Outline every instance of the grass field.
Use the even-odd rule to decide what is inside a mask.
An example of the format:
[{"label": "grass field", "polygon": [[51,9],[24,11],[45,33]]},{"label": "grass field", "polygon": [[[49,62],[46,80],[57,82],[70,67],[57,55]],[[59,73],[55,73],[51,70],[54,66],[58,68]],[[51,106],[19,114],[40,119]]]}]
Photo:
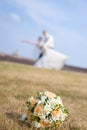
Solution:
[{"label": "grass field", "polygon": [[48,90],[54,92],[59,95],[60,95],[62,99],[64,104],[68,109],[70,114],[68,120],[57,130],[87,130],[87,74],[78,73],[61,71],[51,70],[38,69],[31,66],[29,66],[17,64],[6,62],[0,62],[0,130],[29,130],[32,128],[29,128],[28,123],[21,122],[19,119],[21,114],[26,112],[26,105],[25,103],[28,97],[32,95],[36,95],[36,92],[39,91]]}]

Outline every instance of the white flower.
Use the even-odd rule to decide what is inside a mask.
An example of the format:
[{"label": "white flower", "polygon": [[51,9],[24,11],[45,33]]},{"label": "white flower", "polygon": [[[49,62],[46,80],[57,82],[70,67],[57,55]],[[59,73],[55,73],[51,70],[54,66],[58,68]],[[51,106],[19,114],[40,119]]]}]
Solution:
[{"label": "white flower", "polygon": [[65,115],[63,113],[61,116],[61,120],[64,121],[65,121]]},{"label": "white flower", "polygon": [[55,121],[56,121],[60,119],[60,116],[56,116],[54,117],[53,115],[52,120]]},{"label": "white flower", "polygon": [[31,101],[35,98],[32,96],[28,99],[29,102],[33,102]]},{"label": "white flower", "polygon": [[51,105],[46,104],[44,107],[44,111],[47,112],[51,112],[52,110]]},{"label": "white flower", "polygon": [[36,121],[32,121],[32,126],[36,128],[40,128],[41,126],[41,124]]},{"label": "white flower", "polygon": [[67,113],[62,113],[61,116],[61,120],[64,121],[65,121],[66,117],[67,117]]},{"label": "white flower", "polygon": [[44,103],[46,98],[48,97],[44,96],[41,96],[41,102]]},{"label": "white flower", "polygon": [[45,119],[46,117],[46,115],[45,114],[41,114],[38,116],[42,119]]},{"label": "white flower", "polygon": [[38,100],[37,105],[38,103],[38,105],[42,103],[41,100]]},{"label": "white flower", "polygon": [[44,95],[48,97],[48,98],[52,98],[56,97],[56,94],[48,91],[47,91],[43,93],[45,94]]},{"label": "white flower", "polygon": [[63,107],[63,104],[61,98],[58,96],[56,100],[59,105],[60,103]]}]

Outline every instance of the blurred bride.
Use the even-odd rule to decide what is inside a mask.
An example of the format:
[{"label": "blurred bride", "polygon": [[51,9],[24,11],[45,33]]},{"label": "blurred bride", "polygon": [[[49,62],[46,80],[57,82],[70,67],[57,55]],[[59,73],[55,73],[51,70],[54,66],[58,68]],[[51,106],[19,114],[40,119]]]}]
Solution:
[{"label": "blurred bride", "polygon": [[54,40],[52,36],[50,35],[45,31],[43,31],[43,34],[45,38],[44,42],[42,38],[43,37],[39,37],[38,39],[38,43],[34,42],[26,41],[23,42],[30,43],[31,43],[37,46],[41,51],[41,52],[35,64],[33,64],[37,67],[44,68],[52,69],[56,69],[59,70],[63,68],[65,62],[67,61],[68,57],[65,55],[54,50]]}]

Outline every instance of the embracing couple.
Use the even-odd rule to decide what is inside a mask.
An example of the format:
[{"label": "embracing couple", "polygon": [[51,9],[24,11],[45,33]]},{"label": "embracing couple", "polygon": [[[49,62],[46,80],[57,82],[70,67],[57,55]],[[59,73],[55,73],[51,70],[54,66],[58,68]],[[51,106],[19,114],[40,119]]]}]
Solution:
[{"label": "embracing couple", "polygon": [[54,41],[53,37],[49,34],[48,33],[47,31],[43,31],[43,34],[45,38],[43,41],[43,39],[40,35],[38,38],[38,41],[36,42],[29,41],[23,40],[23,43],[29,43],[30,45],[30,43],[38,47],[41,51],[41,52],[38,58],[39,59],[44,55],[47,49],[53,49],[54,47]]},{"label": "embracing couple", "polygon": [[42,39],[42,37],[38,37],[38,42],[26,41],[22,41],[25,43],[30,43],[38,47],[39,49],[40,47],[41,52],[37,60],[34,65],[35,66],[41,68],[55,69],[59,70],[63,68],[65,62],[66,62],[68,58],[69,57],[59,52],[57,52],[54,48],[54,40],[52,36],[48,34],[48,33],[47,31],[43,31],[43,34],[45,38],[45,40]]}]

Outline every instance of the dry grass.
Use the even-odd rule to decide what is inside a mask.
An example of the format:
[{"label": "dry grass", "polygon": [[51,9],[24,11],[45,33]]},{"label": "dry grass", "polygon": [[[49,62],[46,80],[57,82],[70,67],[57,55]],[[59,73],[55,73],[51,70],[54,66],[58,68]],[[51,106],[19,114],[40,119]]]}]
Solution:
[{"label": "dry grass", "polygon": [[25,112],[25,103],[28,97],[32,95],[35,95],[37,91],[39,91],[48,90],[60,95],[62,98],[64,105],[68,108],[70,113],[69,118],[59,129],[60,130],[87,130],[87,74],[68,72],[61,71],[49,70],[39,69],[29,66],[22,65],[5,62],[0,62],[0,130],[30,130],[29,124],[27,123],[21,122],[19,119],[21,114]]}]

